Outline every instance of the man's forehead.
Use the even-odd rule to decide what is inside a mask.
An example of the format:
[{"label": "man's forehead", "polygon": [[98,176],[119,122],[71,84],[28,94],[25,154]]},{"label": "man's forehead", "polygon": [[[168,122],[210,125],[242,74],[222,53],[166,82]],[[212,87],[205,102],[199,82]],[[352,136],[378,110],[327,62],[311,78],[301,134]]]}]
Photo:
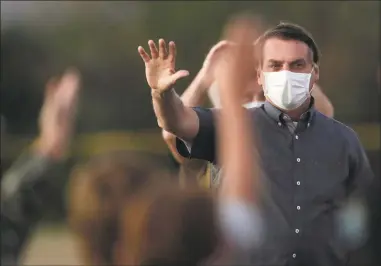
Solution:
[{"label": "man's forehead", "polygon": [[274,60],[278,61],[287,62],[291,62],[302,58],[307,60],[311,56],[309,47],[303,42],[295,40],[285,40],[277,38],[271,38],[266,40],[263,46],[263,57],[264,61]]}]

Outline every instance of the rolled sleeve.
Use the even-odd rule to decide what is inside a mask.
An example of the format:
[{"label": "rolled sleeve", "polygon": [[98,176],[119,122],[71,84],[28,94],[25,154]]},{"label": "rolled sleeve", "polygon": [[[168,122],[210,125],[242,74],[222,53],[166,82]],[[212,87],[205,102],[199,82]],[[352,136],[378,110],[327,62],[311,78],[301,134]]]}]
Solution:
[{"label": "rolled sleeve", "polygon": [[196,159],[205,160],[210,162],[215,163],[216,160],[215,155],[216,140],[215,135],[215,121],[212,109],[202,108],[198,107],[193,108],[197,115],[199,119],[199,128],[198,132],[196,136],[191,143],[186,142],[176,137],[176,148],[180,155],[186,158],[192,159]]}]

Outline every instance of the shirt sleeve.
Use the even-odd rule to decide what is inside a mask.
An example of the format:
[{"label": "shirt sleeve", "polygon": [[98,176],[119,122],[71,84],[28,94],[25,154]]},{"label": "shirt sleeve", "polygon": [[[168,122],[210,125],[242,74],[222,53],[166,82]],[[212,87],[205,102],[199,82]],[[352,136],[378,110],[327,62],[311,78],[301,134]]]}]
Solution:
[{"label": "shirt sleeve", "polygon": [[1,243],[2,259],[1,257],[2,264],[12,264],[16,265],[20,253],[29,235],[31,229],[41,217],[44,203],[52,201],[54,193],[51,186],[47,186],[47,178],[51,172],[57,165],[49,159],[37,154],[27,152],[22,154],[6,173],[5,173],[1,182],[1,231],[2,239]]},{"label": "shirt sleeve", "polygon": [[376,181],[367,156],[365,151],[362,145],[356,134],[354,132],[354,139],[351,146],[350,156],[349,183],[348,189],[349,195],[351,199],[366,199],[372,196],[379,191],[375,191],[376,186]]},{"label": "shirt sleeve", "polygon": [[191,143],[187,142],[187,143],[180,139],[176,137],[176,148],[180,155],[186,158],[192,159],[196,159],[205,160],[215,164],[216,161],[215,155],[216,139],[215,135],[216,133],[215,126],[215,122],[214,115],[212,109],[202,108],[198,107],[193,108],[197,115],[199,120],[199,130],[195,138]]},{"label": "shirt sleeve", "polygon": [[353,131],[353,137],[348,145],[350,148],[349,158],[350,164],[349,173],[347,202],[339,212],[339,230],[340,234],[349,249],[356,249],[365,242],[369,235],[369,217],[373,207],[374,196],[380,193],[378,183],[377,185],[366,154],[356,134]]}]

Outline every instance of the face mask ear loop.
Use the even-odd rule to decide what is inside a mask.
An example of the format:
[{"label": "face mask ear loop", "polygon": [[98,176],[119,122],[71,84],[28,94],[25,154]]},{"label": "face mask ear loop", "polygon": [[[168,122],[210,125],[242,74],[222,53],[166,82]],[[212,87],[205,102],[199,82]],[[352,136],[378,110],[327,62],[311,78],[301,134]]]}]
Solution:
[{"label": "face mask ear loop", "polygon": [[[317,67],[315,63],[313,63],[313,65],[312,69],[310,73],[311,75],[311,79],[312,77],[312,73],[316,67]],[[309,93],[310,95],[311,98],[312,96],[312,94],[313,90],[317,87],[314,85]]]}]

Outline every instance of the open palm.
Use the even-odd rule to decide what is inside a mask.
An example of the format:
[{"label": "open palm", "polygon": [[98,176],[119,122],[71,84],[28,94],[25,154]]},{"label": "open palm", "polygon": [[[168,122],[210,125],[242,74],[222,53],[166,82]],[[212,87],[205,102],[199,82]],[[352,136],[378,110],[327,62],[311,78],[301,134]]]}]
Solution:
[{"label": "open palm", "polygon": [[46,93],[43,106],[39,116],[40,132],[40,140],[41,144],[48,149],[66,149],[70,139],[74,122],[80,85],[80,80],[79,73],[74,70],[69,70],[59,79],[54,78],[49,81],[46,87]]},{"label": "open palm", "polygon": [[138,51],[143,60],[145,64],[147,82],[151,89],[156,90],[160,93],[170,89],[174,85],[178,79],[189,75],[189,71],[183,70],[175,71],[176,47],[174,42],[169,42],[168,49],[164,40],[160,38],[159,43],[159,51],[156,47],[155,43],[150,39],[148,43],[151,53],[151,57],[147,54],[143,47],[139,46]]}]

